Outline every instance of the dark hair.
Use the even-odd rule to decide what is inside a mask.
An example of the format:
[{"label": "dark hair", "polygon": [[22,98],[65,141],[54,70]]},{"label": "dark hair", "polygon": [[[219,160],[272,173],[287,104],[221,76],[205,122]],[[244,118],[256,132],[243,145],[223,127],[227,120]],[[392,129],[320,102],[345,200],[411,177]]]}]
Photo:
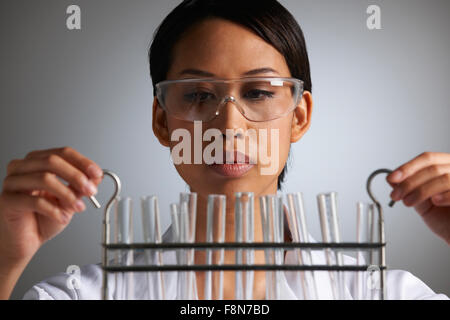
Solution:
[{"label": "dark hair", "polygon": [[[172,61],[173,48],[176,43],[191,26],[208,18],[222,18],[241,25],[247,27],[279,51],[285,58],[292,77],[304,80],[304,90],[312,91],[309,62],[306,45],[302,30],[291,13],[276,0],[185,0],[169,13],[156,30],[148,53],[154,96],[156,92],[155,83],[165,80]],[[281,184],[285,178],[287,167],[287,163],[278,177],[278,190],[281,190]]]}]

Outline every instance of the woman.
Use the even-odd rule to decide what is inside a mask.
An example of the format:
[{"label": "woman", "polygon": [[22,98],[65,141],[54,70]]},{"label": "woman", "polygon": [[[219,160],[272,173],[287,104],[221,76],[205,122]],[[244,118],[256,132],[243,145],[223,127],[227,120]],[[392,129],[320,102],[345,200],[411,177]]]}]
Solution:
[{"label": "woman", "polygon": [[[234,241],[233,201],[235,191],[252,191],[257,199],[260,195],[275,194],[281,187],[286,171],[286,164],[291,143],[297,142],[309,129],[313,107],[312,90],[306,46],[301,29],[290,13],[275,0],[254,2],[248,1],[184,1],[167,16],[158,29],[149,52],[150,67],[155,97],[153,105],[153,131],[162,145],[170,148],[173,159],[184,160],[199,151],[193,144],[178,154],[180,139],[172,139],[181,128],[193,138],[196,134],[196,120],[201,121],[201,137],[208,129],[215,129],[217,139],[221,138],[223,155],[243,156],[241,163],[224,164],[219,157],[210,162],[173,161],[180,175],[198,196],[197,228],[196,241],[205,242],[206,207],[208,194],[226,194],[227,200],[226,241]],[[69,223],[74,213],[85,210],[81,197],[96,194],[96,188],[103,178],[100,166],[70,147],[56,149],[32,151],[23,159],[14,160],[9,163],[0,198],[0,298],[8,298],[22,272],[40,246],[63,230]],[[386,179],[394,188],[391,198],[415,208],[433,232],[450,244],[450,154],[426,152],[399,167]],[[24,297],[28,299],[100,299],[101,270],[97,264],[82,267],[82,290],[74,291],[66,287],[67,274],[57,275],[31,288]],[[407,271],[388,271],[388,299],[407,299],[448,298],[434,292]],[[262,158],[236,152],[233,142],[244,141],[259,150],[259,154],[270,154],[270,161],[264,162]],[[263,272],[255,272],[253,299],[265,299],[265,278]],[[226,274],[224,290],[224,299],[234,299],[234,277]],[[255,241],[262,241],[259,205],[255,202]],[[285,299],[301,298],[284,277]],[[251,131],[271,133],[268,142],[245,134]],[[204,279],[200,274],[197,278],[198,298],[203,299]],[[264,256],[258,253],[254,263],[264,263]],[[224,261],[234,263],[234,256],[227,254]],[[209,144],[202,140],[200,156]],[[165,284],[172,283],[177,279],[169,275]],[[269,78],[290,78],[280,83]],[[67,187],[56,178],[63,178],[69,183]],[[204,257],[196,255],[196,263],[201,263]],[[199,78],[224,81],[195,81]],[[194,87],[197,91],[186,91]],[[320,297],[328,297],[326,292]],[[269,101],[282,101],[277,104]]]}]

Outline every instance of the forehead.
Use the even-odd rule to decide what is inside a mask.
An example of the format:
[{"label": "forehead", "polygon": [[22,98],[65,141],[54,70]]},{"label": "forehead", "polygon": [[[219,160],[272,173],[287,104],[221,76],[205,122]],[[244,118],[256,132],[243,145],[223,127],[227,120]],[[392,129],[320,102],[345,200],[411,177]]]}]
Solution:
[{"label": "forehead", "polygon": [[216,77],[225,78],[233,78],[238,77],[249,70],[264,68],[271,68],[277,71],[279,75],[289,77],[290,73],[284,57],[277,49],[247,28],[243,26],[227,20],[215,18],[211,18],[203,21],[193,26],[178,40],[173,49],[173,59],[167,77],[169,79],[177,79],[179,72],[185,69],[199,69],[214,73]]}]

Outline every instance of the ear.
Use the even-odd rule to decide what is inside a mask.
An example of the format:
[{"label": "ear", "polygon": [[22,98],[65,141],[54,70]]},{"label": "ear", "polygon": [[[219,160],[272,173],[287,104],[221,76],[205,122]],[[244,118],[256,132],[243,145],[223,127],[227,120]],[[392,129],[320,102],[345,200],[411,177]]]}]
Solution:
[{"label": "ear", "polygon": [[308,91],[304,91],[301,100],[299,104],[294,111],[293,116],[291,130],[291,143],[296,142],[306,133],[310,126],[311,121],[311,117],[313,106],[312,94]]},{"label": "ear", "polygon": [[167,118],[166,113],[159,104],[157,98],[155,97],[153,102],[152,121],[152,128],[155,135],[159,141],[162,145],[168,147],[170,146],[169,141],[170,141],[169,136],[169,132],[167,122]]}]

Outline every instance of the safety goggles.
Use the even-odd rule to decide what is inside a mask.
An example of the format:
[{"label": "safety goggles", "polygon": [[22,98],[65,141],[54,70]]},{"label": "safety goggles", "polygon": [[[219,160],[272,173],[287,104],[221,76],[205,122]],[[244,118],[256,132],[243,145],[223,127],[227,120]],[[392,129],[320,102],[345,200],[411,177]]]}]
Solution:
[{"label": "safety goggles", "polygon": [[229,102],[233,102],[241,114],[249,121],[268,121],[283,117],[295,109],[303,95],[303,81],[295,78],[271,77],[259,77],[257,78],[243,78],[226,80],[212,79],[192,79],[166,80],[156,84],[156,96],[162,108],[175,118],[190,121],[210,121],[220,114],[222,108]]}]

